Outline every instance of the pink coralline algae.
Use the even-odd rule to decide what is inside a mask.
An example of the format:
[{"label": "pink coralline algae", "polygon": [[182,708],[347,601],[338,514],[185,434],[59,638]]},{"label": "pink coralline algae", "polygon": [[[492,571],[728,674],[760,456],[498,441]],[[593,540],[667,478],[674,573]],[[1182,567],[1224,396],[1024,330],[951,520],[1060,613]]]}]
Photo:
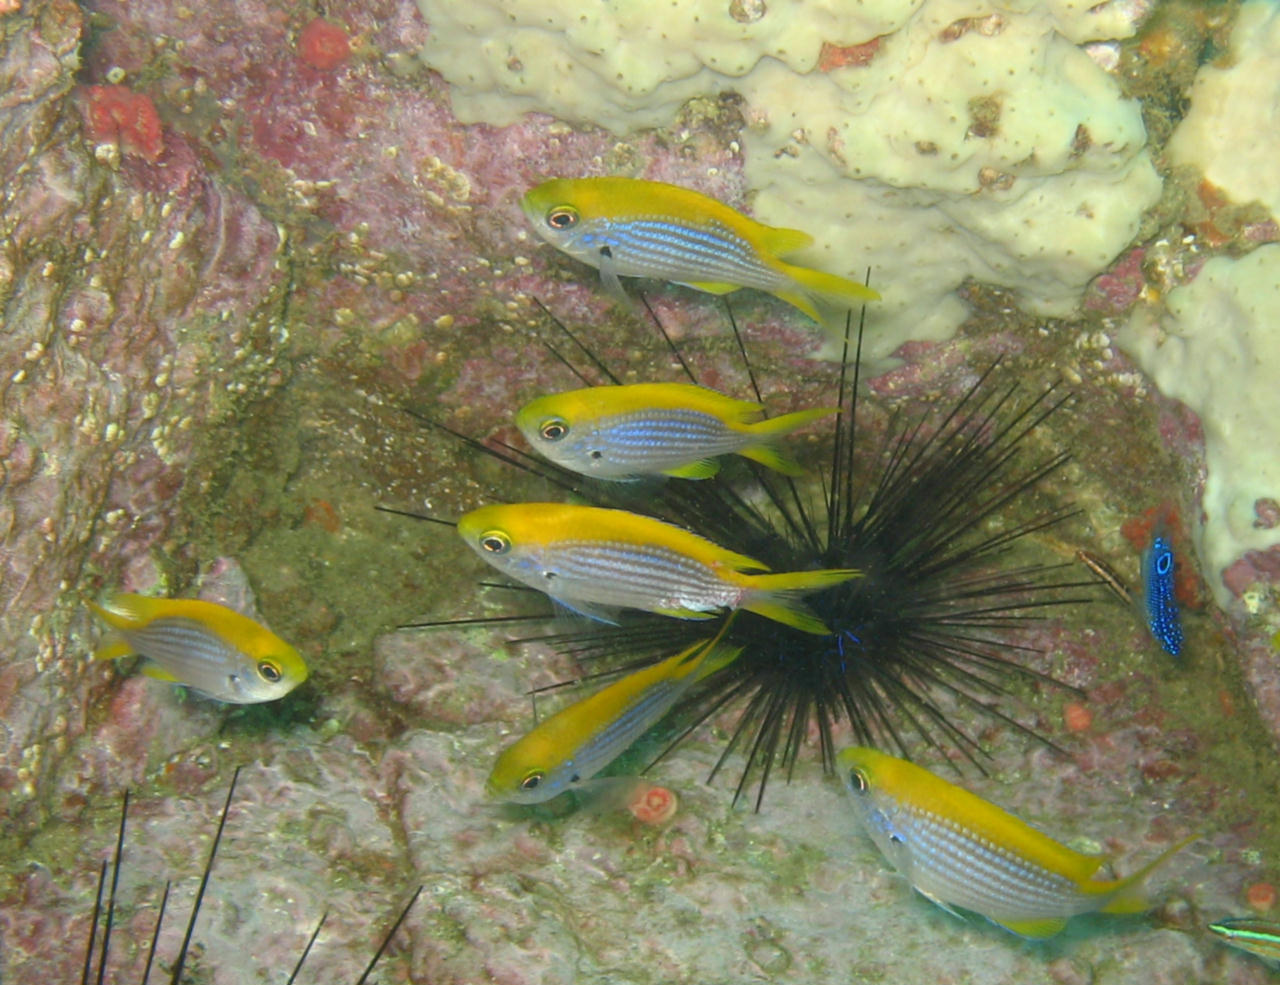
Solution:
[{"label": "pink coralline algae", "polygon": [[1113,314],[1126,310],[1136,302],[1146,282],[1142,267],[1145,250],[1139,247],[1129,251],[1106,272],[1095,279],[1086,296],[1084,303],[1086,308]]},{"label": "pink coralline algae", "polygon": [[[231,985],[292,967],[321,911],[332,910],[307,970],[315,981],[355,981],[394,901],[425,880],[433,901],[416,909],[384,966],[387,980],[432,982],[634,980],[722,980],[748,960],[743,939],[775,941],[821,965],[890,976],[1032,981],[1044,978],[1043,956],[992,938],[968,948],[984,928],[929,918],[843,825],[841,799],[806,756],[763,813],[726,813],[727,784],[702,785],[723,746],[697,734],[654,770],[654,781],[681,792],[681,812],[660,832],[621,810],[554,818],[507,813],[486,802],[482,783],[499,748],[534,718],[528,691],[584,672],[547,646],[510,647],[484,627],[398,632],[404,622],[527,613],[529,597],[478,585],[485,575],[448,530],[373,512],[379,503],[448,517],[501,496],[548,496],[548,489],[431,431],[404,409],[420,410],[478,437],[509,436],[511,410],[541,387],[575,383],[541,344],[563,339],[532,301],[539,297],[615,369],[672,380],[680,373],[649,324],[612,302],[594,273],[536,244],[516,203],[526,188],[552,175],[629,174],[676,182],[746,207],[736,125],[702,122],[627,138],[530,115],[509,128],[458,125],[441,82],[415,56],[429,28],[412,0],[371,0],[342,8],[342,25],[261,0],[216,0],[180,7],[163,0],[23,0],[0,52],[0,294],[9,335],[0,351],[0,636],[0,788],[6,796],[0,900],[7,977],[67,982],[78,974],[96,875],[121,786],[137,793],[109,980],[136,980],[164,878],[176,879],[161,955],[173,954],[197,879],[230,769],[247,762],[197,939],[204,949],[202,981]],[[1203,745],[1179,745],[1185,709],[1169,705],[1217,655],[1196,655],[1185,669],[1142,661],[1133,614],[1098,603],[1083,630],[1068,614],[1033,638],[1045,671],[1088,688],[1089,727],[1077,711],[1038,705],[1042,728],[1074,757],[1023,752],[1006,730],[982,734],[1005,799],[1066,810],[1074,831],[1142,831],[1147,818],[1227,801],[1227,777],[1202,775]],[[82,601],[112,586],[178,594],[242,568],[270,625],[305,651],[316,678],[266,715],[181,697],[175,688],[87,659],[95,640]],[[996,355],[1037,381],[1055,375],[1047,345],[1011,311],[997,329],[980,316],[949,344],[902,347],[903,368],[870,382],[870,424],[897,402],[951,399]],[[765,298],[732,297],[772,409],[829,396],[835,371],[802,359],[814,336]],[[1184,980],[1211,947],[1134,920],[1121,932],[1071,942],[1071,960],[1088,970],[1127,950],[1117,983]],[[745,391],[744,371],[716,298],[663,286],[653,304],[708,383]],[[1275,874],[1241,869],[1183,881],[1206,911],[1240,903],[1239,888]],[[1125,306],[1141,288],[1141,251],[1133,250],[1100,283],[1107,310]],[[824,50],[823,70],[854,69],[876,55],[879,41]],[[1105,501],[1135,511],[1156,499],[1137,469],[1118,468],[1131,487]],[[1249,680],[1274,689],[1274,654],[1259,647]],[[1088,471],[1107,450],[1088,448],[1071,480],[1097,491]],[[916,953],[865,945],[883,930]],[[1096,424],[1098,409],[1081,397],[1078,420]],[[511,636],[550,631],[542,624],[513,624]],[[1143,432],[1131,444],[1146,452],[1160,437]],[[1250,835],[1216,835],[1237,851]]]}]

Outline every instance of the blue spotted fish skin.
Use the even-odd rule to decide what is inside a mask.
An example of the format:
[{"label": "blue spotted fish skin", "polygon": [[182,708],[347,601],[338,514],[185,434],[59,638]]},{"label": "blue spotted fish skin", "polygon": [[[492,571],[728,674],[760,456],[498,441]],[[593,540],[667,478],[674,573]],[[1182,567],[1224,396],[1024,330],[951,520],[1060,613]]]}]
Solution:
[{"label": "blue spotted fish skin", "polygon": [[1144,603],[1148,625],[1152,634],[1166,652],[1174,656],[1180,655],[1183,643],[1183,635],[1175,592],[1174,574],[1175,570],[1175,557],[1169,535],[1161,530],[1157,530],[1148,549],[1143,555],[1142,570],[1142,580],[1144,588]]}]

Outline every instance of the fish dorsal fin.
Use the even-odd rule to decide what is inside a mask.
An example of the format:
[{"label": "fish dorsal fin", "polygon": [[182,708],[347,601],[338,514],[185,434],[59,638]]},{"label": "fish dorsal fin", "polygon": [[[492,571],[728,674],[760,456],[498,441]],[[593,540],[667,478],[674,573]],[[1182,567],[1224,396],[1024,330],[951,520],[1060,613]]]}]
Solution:
[{"label": "fish dorsal fin", "polygon": [[740,573],[767,572],[771,570],[768,565],[752,557],[738,553],[725,550],[711,566],[719,570],[728,569]]},{"label": "fish dorsal fin", "polygon": [[782,227],[773,227],[765,226],[762,235],[763,243],[766,251],[772,255],[781,257],[807,248],[813,245],[814,240],[811,235],[801,230]]}]

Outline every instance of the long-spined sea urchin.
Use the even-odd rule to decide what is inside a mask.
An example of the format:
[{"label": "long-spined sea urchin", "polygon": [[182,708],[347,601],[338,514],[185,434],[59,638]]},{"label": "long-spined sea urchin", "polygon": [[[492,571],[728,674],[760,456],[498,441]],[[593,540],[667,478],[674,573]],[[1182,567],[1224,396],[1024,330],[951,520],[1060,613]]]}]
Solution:
[{"label": "long-spined sea urchin", "polygon": [[[841,372],[844,412],[839,420],[821,493],[754,467],[748,484],[719,479],[631,488],[582,480],[506,444],[496,447],[462,439],[520,468],[536,471],[573,494],[600,505],[621,506],[677,522],[731,550],[758,558],[779,572],[822,567],[858,567],[866,576],[812,595],[807,600],[833,632],[815,637],[743,612],[727,630],[726,642],[745,648],[739,660],[701,682],[671,714],[678,733],[668,750],[704,720],[731,706],[742,706],[726,747],[712,772],[713,778],[736,750],[746,757],[735,791],[735,802],[757,777],[756,808],[776,767],[790,775],[812,726],[825,769],[834,765],[834,730],[843,718],[859,743],[889,746],[908,756],[914,739],[939,750],[950,747],[981,768],[979,738],[948,716],[948,706],[1001,722],[1044,743],[1049,741],[999,706],[1011,679],[1059,683],[1019,662],[1017,631],[1049,607],[1083,600],[1068,591],[1092,584],[1065,575],[1065,565],[1001,564],[1019,539],[1065,520],[1072,508],[1052,507],[1009,521],[1011,509],[1067,461],[1066,453],[1032,454],[1028,437],[1066,401],[1054,386],[1023,400],[1016,385],[999,386],[994,363],[947,410],[891,417],[878,448],[866,449],[858,433],[858,356],[855,352],[852,375]],[[547,641],[594,667],[630,669],[674,652],[716,628],[636,613],[618,626],[596,624],[512,642]]]}]

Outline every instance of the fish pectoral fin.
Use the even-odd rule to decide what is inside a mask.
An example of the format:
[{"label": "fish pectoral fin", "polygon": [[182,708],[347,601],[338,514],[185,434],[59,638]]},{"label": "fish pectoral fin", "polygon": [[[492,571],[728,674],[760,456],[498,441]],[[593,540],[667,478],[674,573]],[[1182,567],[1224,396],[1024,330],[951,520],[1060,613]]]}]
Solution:
[{"label": "fish pectoral fin", "polygon": [[739,289],[741,285],[724,282],[701,282],[681,281],[676,282],[691,288],[716,295],[722,295],[730,293]]},{"label": "fish pectoral fin", "polygon": [[992,919],[992,922],[1022,937],[1035,940],[1044,939],[1055,936],[1063,930],[1068,922],[1066,917],[1048,917],[1036,919],[1005,921]]},{"label": "fish pectoral fin", "polygon": [[920,888],[919,886],[915,886],[916,891],[918,892],[932,903],[949,914],[959,919],[967,921],[967,916],[962,912],[956,909],[940,898],[933,894]]},{"label": "fish pectoral fin", "polygon": [[616,618],[617,612],[616,608],[580,601],[569,602],[562,598],[552,596],[552,601],[564,609],[592,620],[610,625],[619,625]]},{"label": "fish pectoral fin", "polygon": [[157,680],[173,683],[184,683],[181,679],[159,665],[152,661],[148,660],[144,664],[141,671],[144,675]]},{"label": "fish pectoral fin", "polygon": [[631,303],[620,281],[612,254],[608,247],[600,249],[598,266],[602,283],[608,293],[621,302]]},{"label": "fish pectoral fin", "polygon": [[669,476],[693,480],[710,478],[716,475],[720,470],[720,462],[714,458],[706,458],[670,469],[664,470],[664,474]]}]

